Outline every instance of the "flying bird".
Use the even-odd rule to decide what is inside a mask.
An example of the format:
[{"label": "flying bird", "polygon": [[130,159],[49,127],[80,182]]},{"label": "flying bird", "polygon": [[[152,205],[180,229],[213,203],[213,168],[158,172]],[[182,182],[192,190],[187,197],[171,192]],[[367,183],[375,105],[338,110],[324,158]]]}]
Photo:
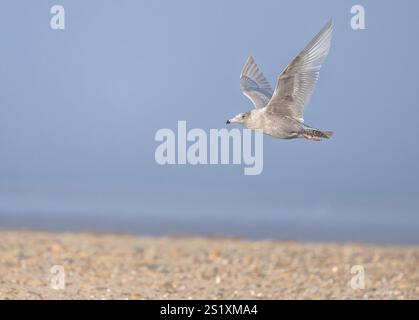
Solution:
[{"label": "flying bird", "polygon": [[295,57],[287,67],[278,77],[274,92],[252,56],[249,57],[240,75],[240,86],[243,94],[251,100],[255,108],[247,112],[241,113],[230,119],[226,123],[239,123],[248,128],[262,130],[264,134],[283,139],[303,138],[319,142],[323,138],[329,138],[333,135],[333,131],[324,131],[311,127],[304,123],[303,114],[305,107],[308,103],[318,78],[321,66],[329,52],[333,28],[333,23],[331,19],[299,54]]}]

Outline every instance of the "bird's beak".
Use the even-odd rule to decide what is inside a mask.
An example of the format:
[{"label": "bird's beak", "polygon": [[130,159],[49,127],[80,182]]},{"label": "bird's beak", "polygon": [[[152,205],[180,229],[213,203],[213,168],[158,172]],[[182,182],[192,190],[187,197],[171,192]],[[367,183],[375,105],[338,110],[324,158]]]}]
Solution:
[{"label": "bird's beak", "polygon": [[236,116],[226,121],[226,124],[237,123],[241,121],[239,121],[240,117],[238,116]]}]

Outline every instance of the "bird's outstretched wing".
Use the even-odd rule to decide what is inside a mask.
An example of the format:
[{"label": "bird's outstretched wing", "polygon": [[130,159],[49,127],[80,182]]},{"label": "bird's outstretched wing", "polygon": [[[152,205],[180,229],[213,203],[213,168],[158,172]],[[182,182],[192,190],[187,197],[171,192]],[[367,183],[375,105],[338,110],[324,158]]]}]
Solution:
[{"label": "bird's outstretched wing", "polygon": [[329,52],[333,28],[333,23],[331,19],[323,28],[299,54],[291,62],[288,66],[277,79],[276,87],[272,97],[267,106],[267,110],[289,116],[301,122],[304,122],[303,115],[304,109],[308,102],[318,79],[321,66]]},{"label": "bird's outstretched wing", "polygon": [[243,93],[246,96],[251,100],[256,108],[264,108],[271,99],[272,95],[272,91],[271,87],[269,83],[255,62],[251,55],[247,60],[242,70],[240,77],[240,86]]}]

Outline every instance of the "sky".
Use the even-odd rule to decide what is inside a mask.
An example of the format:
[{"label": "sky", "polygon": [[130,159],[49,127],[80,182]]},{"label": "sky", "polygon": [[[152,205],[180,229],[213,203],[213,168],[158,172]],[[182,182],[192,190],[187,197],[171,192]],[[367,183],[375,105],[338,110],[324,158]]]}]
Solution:
[{"label": "sky", "polygon": [[[419,150],[417,140],[419,133],[419,92],[416,76],[419,72],[418,3],[411,1],[277,1],[85,1],[69,0],[49,1],[9,0],[0,3],[0,228],[19,228],[26,227],[63,230],[86,230],[159,234],[217,234],[249,237],[314,240],[366,241],[384,243],[419,243]],[[245,176],[241,165],[182,165],[162,166],[156,163],[154,153],[159,143],[153,139],[160,128],[176,129],[178,120],[186,120],[188,128],[219,129],[226,127],[225,121],[236,114],[252,108],[251,102],[240,92],[239,74],[248,56],[253,56],[273,86],[277,76],[331,17],[335,25],[330,53],[322,68],[319,80],[304,116],[309,125],[336,132],[332,139],[318,143],[301,140],[279,140],[265,136],[264,141],[264,167],[261,175]],[[366,30],[351,29],[351,6],[361,3],[365,9]],[[65,7],[65,31],[50,28],[51,8],[55,3]]]}]

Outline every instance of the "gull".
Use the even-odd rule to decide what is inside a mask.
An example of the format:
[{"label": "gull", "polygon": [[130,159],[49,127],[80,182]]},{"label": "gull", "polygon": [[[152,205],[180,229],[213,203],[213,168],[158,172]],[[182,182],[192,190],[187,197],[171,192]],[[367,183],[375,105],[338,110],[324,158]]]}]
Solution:
[{"label": "gull", "polygon": [[230,119],[226,123],[239,123],[250,129],[260,130],[265,134],[282,139],[288,139],[303,138],[314,141],[319,141],[323,138],[329,138],[333,135],[333,131],[324,131],[311,127],[304,123],[303,114],[305,107],[308,103],[318,78],[321,66],[329,52],[334,22],[330,20],[299,54],[294,58],[283,72],[278,76],[275,89],[273,93],[269,83],[259,68],[252,56],[250,56],[244,66],[240,76],[240,86],[243,94],[251,100],[255,108],[247,112],[241,113]]}]

